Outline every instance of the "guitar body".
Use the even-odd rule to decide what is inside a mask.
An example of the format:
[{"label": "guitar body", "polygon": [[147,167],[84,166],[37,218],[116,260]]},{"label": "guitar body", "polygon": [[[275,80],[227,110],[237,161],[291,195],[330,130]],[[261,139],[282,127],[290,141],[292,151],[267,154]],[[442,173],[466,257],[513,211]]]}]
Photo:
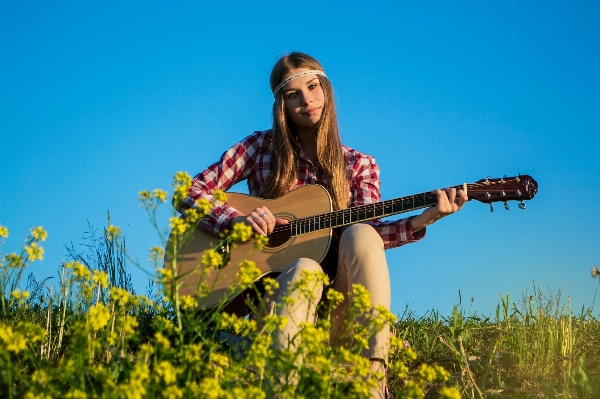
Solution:
[{"label": "guitar body", "polygon": [[[202,308],[211,308],[225,298],[237,295],[231,288],[236,279],[240,261],[253,260],[262,273],[261,277],[274,272],[281,272],[292,262],[302,257],[312,259],[319,262],[324,258],[331,244],[332,229],[325,229],[291,237],[286,241],[275,246],[265,246],[260,252],[252,242],[243,243],[231,250],[229,262],[221,269],[213,270],[203,278],[204,269],[200,262],[203,252],[216,246],[219,240],[214,234],[197,228],[186,241],[177,258],[177,275],[182,276],[178,281],[180,295],[190,295],[194,297],[200,282],[212,287],[212,291],[200,304]],[[291,220],[332,212],[332,204],[328,192],[321,185],[306,185],[291,191],[277,199],[262,199],[243,194],[227,193],[227,203],[246,216],[259,206],[267,206],[275,217]],[[173,268],[168,254],[165,258],[165,268]],[[167,248],[167,254],[171,253],[173,235],[171,234]],[[230,248],[223,248],[224,252]]]}]

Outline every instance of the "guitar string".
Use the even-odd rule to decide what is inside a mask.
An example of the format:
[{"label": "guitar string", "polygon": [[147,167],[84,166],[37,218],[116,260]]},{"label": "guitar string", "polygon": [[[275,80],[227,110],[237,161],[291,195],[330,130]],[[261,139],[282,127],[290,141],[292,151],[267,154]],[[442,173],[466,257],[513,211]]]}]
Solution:
[{"label": "guitar string", "polygon": [[[361,220],[367,220],[371,219],[370,215],[376,218],[379,211],[383,217],[386,213],[386,208],[394,208],[401,205],[403,210],[405,204],[410,203],[416,205],[410,208],[416,209],[428,205],[428,202],[437,198],[434,193],[429,192],[380,202],[372,204],[368,204],[336,211],[324,214],[308,216],[296,220],[292,220],[289,224],[275,227],[269,238],[291,237],[294,229],[301,234],[323,229],[331,228],[342,225],[352,223],[361,219],[361,214],[365,216]],[[484,190],[476,190],[479,188],[486,188],[486,192],[494,186],[502,183],[490,181],[490,182],[483,181],[477,183],[467,184],[467,192],[472,191],[479,193]],[[464,185],[457,185],[452,188],[461,189]],[[514,182],[514,179],[505,182]]]}]

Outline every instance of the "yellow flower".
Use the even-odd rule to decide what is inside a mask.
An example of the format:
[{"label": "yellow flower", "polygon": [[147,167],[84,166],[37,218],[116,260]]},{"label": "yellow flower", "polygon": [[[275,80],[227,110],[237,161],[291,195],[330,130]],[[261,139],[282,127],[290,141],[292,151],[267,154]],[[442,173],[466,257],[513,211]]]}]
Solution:
[{"label": "yellow flower", "polygon": [[158,345],[162,346],[165,349],[169,349],[171,346],[170,341],[160,332],[156,332],[154,337],[157,344]]},{"label": "yellow flower", "polygon": [[226,202],[227,200],[227,198],[225,192],[221,190],[215,190],[212,194],[216,200],[222,202]]},{"label": "yellow flower", "polygon": [[43,260],[43,255],[44,251],[42,247],[41,247],[36,243],[34,242],[24,248],[25,250],[28,254],[28,259],[31,263],[32,262],[39,259],[39,260]]},{"label": "yellow flower", "polygon": [[105,327],[109,323],[111,316],[109,310],[101,303],[90,307],[88,314],[88,321],[90,326],[93,331],[97,331]]},{"label": "yellow flower", "polygon": [[445,386],[440,389],[439,393],[441,398],[444,399],[459,399],[461,398],[460,391],[454,387],[449,387]]},{"label": "yellow flower", "polygon": [[112,299],[115,303],[119,303],[119,301],[121,305],[125,305],[126,304],[130,301],[131,297],[131,293],[125,289],[117,287],[111,287],[109,293]]},{"label": "yellow flower", "polygon": [[45,241],[47,237],[47,232],[41,227],[43,226],[38,226],[38,227],[31,229],[31,233],[35,240],[38,241]]},{"label": "yellow flower", "polygon": [[102,272],[98,270],[94,270],[92,276],[93,285],[95,286],[99,284],[103,287],[108,287],[108,280],[109,276],[106,272]]},{"label": "yellow flower", "polygon": [[162,360],[158,365],[155,370],[158,375],[161,376],[164,381],[167,385],[172,384],[176,382],[177,376],[177,370],[173,366],[171,362],[166,361]]},{"label": "yellow flower", "polygon": [[159,189],[155,189],[153,192],[153,195],[156,199],[158,203],[162,203],[166,202],[167,198],[167,192],[163,190]]},{"label": "yellow flower", "polygon": [[365,287],[359,284],[352,284],[352,304],[355,309],[362,313],[367,312],[371,307],[371,294],[367,291]]},{"label": "yellow flower", "polygon": [[185,310],[198,308],[197,307],[198,305],[197,301],[191,296],[188,295],[180,297],[181,308]]},{"label": "yellow flower", "polygon": [[340,305],[343,301],[344,299],[344,295],[340,292],[332,288],[330,288],[327,292],[326,298],[331,304],[333,308],[335,308]]},{"label": "yellow flower", "polygon": [[172,185],[174,188],[174,195],[173,193],[174,201],[177,203],[181,202],[187,195],[192,184],[190,175],[186,172],[180,172],[175,173],[174,180]]},{"label": "yellow flower", "polygon": [[34,344],[38,341],[43,340],[47,332],[38,326],[32,323],[26,322],[20,322],[14,329],[10,326],[0,323],[0,343],[4,343],[0,347],[3,347],[10,352],[17,354],[26,349],[28,344],[30,345]]},{"label": "yellow flower", "polygon": [[111,225],[107,227],[105,231],[105,235],[109,241],[120,237],[121,235],[121,231],[118,227]]},{"label": "yellow flower", "polygon": [[233,227],[230,235],[232,242],[245,242],[251,239],[253,234],[253,230],[252,227],[244,223],[236,223]]},{"label": "yellow flower", "polygon": [[73,270],[73,275],[77,277],[80,277],[85,280],[89,280],[91,277],[91,271],[84,265],[78,262],[70,262],[67,265],[68,268],[70,266]]},{"label": "yellow flower", "polygon": [[201,264],[205,266],[209,271],[216,267],[220,267],[223,261],[223,256],[218,252],[213,249],[207,249],[201,256]]},{"label": "yellow flower", "polygon": [[165,252],[163,248],[158,246],[154,246],[150,248],[150,250],[149,263],[153,264],[157,264],[163,260]]},{"label": "yellow flower", "polygon": [[273,294],[275,289],[279,289],[279,284],[275,279],[268,277],[266,277],[261,280],[264,288],[265,290],[265,294],[268,295]]},{"label": "yellow flower", "polygon": [[199,385],[199,389],[204,398],[211,399],[217,399],[222,395],[222,390],[217,380],[212,378],[204,378]]},{"label": "yellow flower", "polygon": [[130,315],[126,315],[124,318],[123,323],[123,330],[125,337],[129,337],[135,333],[135,329],[138,325],[138,321],[135,317]]},{"label": "yellow flower", "polygon": [[437,375],[436,370],[432,367],[426,364],[421,364],[421,366],[419,370],[419,374],[424,381],[428,382],[432,382],[436,380]]},{"label": "yellow flower", "polygon": [[2,226],[0,226],[0,237],[4,238],[8,238],[8,229],[6,227]]},{"label": "yellow flower", "polygon": [[208,200],[201,198],[203,199],[196,200],[196,208],[200,213],[203,216],[209,214],[213,206],[212,205]]},{"label": "yellow flower", "polygon": [[188,226],[183,218],[175,217],[173,217],[169,219],[171,229],[174,234],[183,234],[186,230]]},{"label": "yellow flower", "polygon": [[246,288],[252,284],[262,273],[256,266],[255,262],[247,260],[239,263],[240,268],[236,275],[237,281],[241,288]]},{"label": "yellow flower", "polygon": [[82,391],[77,389],[73,389],[65,394],[65,398],[70,399],[83,399],[87,398],[87,395]]},{"label": "yellow flower", "polygon": [[12,253],[7,255],[6,256],[5,258],[8,263],[8,266],[12,268],[19,268],[25,266],[23,260],[20,256],[15,253]]}]

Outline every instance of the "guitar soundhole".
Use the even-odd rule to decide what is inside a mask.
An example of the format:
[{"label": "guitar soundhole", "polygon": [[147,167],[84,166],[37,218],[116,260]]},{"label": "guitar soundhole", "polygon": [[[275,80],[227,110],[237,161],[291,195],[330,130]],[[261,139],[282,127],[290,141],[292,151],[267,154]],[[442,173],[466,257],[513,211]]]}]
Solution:
[{"label": "guitar soundhole", "polygon": [[283,245],[289,241],[291,237],[291,228],[287,226],[279,226],[274,229],[272,234],[268,236],[269,240],[268,244],[265,246],[272,248],[279,247]]}]

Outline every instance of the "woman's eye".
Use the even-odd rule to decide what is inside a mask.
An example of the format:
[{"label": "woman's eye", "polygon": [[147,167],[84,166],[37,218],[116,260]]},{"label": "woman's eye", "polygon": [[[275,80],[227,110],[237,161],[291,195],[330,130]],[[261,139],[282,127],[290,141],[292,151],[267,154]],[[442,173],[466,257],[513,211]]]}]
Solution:
[{"label": "woman's eye", "polygon": [[290,92],[289,94],[288,92],[287,98],[290,99],[294,98],[296,96],[296,92]]},{"label": "woman's eye", "polygon": [[309,87],[310,91],[311,90],[317,87],[319,85],[315,84],[311,84]]}]

